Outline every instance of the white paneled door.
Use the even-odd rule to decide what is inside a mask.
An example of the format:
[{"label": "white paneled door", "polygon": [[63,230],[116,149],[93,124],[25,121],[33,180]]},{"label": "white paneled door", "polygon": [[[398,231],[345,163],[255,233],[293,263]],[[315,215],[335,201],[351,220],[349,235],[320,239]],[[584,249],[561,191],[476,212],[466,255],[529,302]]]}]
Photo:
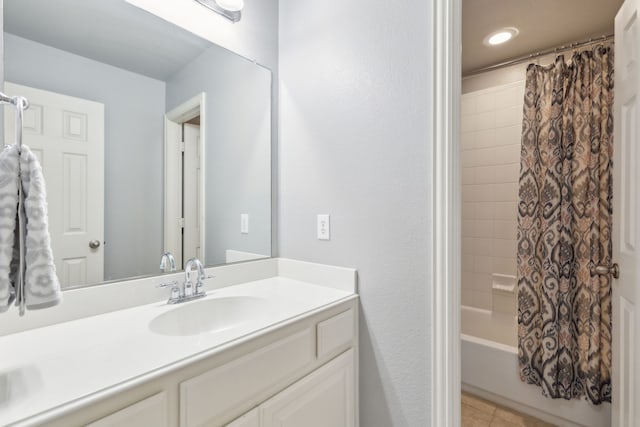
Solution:
[{"label": "white paneled door", "polygon": [[638,20],[640,0],[626,0],[615,18],[615,59],[614,156],[613,167],[614,181],[613,256],[620,269],[620,278],[613,281],[613,372],[612,425],[618,427],[640,426],[640,366],[637,361],[640,354],[638,334],[640,330],[640,321],[636,308],[639,291],[640,250],[638,250],[640,213],[638,192],[639,186],[638,168],[640,164],[638,137],[640,133],[640,109],[638,103],[640,92],[640,24]]},{"label": "white paneled door", "polygon": [[[24,95],[30,102],[30,108],[25,112],[24,119],[23,143],[29,146],[39,159],[42,166],[46,183],[50,234],[57,272],[62,287],[67,287],[103,281],[104,239],[104,104],[5,82],[5,90],[8,95]],[[15,119],[12,109],[4,108],[5,144],[14,142]]]}]

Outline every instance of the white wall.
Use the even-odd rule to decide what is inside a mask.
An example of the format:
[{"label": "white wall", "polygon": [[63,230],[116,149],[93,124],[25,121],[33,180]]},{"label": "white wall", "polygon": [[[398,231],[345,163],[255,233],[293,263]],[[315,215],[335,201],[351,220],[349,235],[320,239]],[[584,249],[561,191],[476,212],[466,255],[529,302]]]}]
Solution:
[{"label": "white wall", "polygon": [[[362,308],[360,322],[360,414],[362,427],[429,426],[430,341],[429,324],[430,193],[431,189],[430,92],[432,58],[431,39],[431,2],[417,0],[387,1],[355,0],[339,3],[320,0],[280,0],[280,130],[279,243],[281,256],[357,268]],[[331,241],[316,241],[316,214],[331,213]]]},{"label": "white wall", "polygon": [[[484,309],[491,310],[496,303],[505,299],[492,296],[492,273],[516,276],[516,253],[517,207],[524,77],[524,71],[519,82],[505,84],[497,84],[486,89],[467,93],[462,96],[461,121],[462,215],[462,304]],[[508,307],[500,307],[500,311],[515,314],[515,293]]]},{"label": "white wall", "polygon": [[[463,77],[461,90],[463,94],[476,91],[493,88],[500,85],[505,85],[513,83],[523,82],[526,76],[526,70],[529,63],[535,63],[539,65],[548,65],[552,63],[557,55],[551,54],[537,58],[533,60],[473,75]],[[570,53],[565,53],[566,57],[570,56]]]},{"label": "white wall", "polygon": [[534,60],[466,77],[462,81],[461,130],[462,203],[462,250],[461,299],[463,305],[512,314],[516,312],[516,293],[510,295],[492,291],[492,273],[516,276],[516,261],[517,207],[522,118],[526,70],[530,62],[540,65],[552,64],[556,56],[552,54]]}]

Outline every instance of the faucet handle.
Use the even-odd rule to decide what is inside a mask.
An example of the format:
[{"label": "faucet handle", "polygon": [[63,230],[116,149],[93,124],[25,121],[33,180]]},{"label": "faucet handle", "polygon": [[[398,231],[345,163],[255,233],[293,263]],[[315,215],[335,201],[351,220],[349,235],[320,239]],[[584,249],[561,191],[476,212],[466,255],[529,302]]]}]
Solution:
[{"label": "faucet handle", "polygon": [[156,285],[156,288],[175,287],[178,287],[178,282],[175,280],[174,280],[170,282],[167,282]]},{"label": "faucet handle", "polygon": [[175,279],[174,281],[163,283],[156,285],[156,288],[163,288],[170,287],[171,289],[171,294],[170,301],[174,300],[178,300],[180,297],[180,289],[177,281]]},{"label": "faucet handle", "polygon": [[196,294],[204,293],[204,284],[203,280],[208,279],[215,278],[215,276],[211,275],[205,276],[203,273],[203,275],[199,277],[196,286]]}]

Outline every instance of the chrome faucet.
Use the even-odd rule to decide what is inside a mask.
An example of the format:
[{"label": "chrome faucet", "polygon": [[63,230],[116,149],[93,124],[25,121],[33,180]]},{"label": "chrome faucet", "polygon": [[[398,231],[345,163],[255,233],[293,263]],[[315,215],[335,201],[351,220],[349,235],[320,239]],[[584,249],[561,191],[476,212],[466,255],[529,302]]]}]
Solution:
[{"label": "chrome faucet", "polygon": [[166,273],[167,263],[169,264],[169,271],[171,272],[175,272],[176,270],[176,265],[175,260],[171,252],[165,252],[162,256],[160,266],[160,270],[161,270]]},{"label": "chrome faucet", "polygon": [[[204,297],[206,294],[203,281],[207,278],[211,278],[214,276],[205,276],[203,264],[197,258],[193,258],[188,260],[185,266],[185,278],[181,290],[177,281],[174,281],[158,285],[158,287],[171,287],[171,296],[167,302],[169,304],[176,304]],[[191,280],[192,267],[195,267],[197,275],[195,284],[195,286]]]}]

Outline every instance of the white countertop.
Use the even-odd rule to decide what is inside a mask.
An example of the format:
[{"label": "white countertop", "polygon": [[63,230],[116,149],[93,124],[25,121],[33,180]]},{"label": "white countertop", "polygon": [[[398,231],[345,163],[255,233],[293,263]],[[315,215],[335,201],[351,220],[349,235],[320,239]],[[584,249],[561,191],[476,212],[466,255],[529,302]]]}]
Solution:
[{"label": "white countertop", "polygon": [[148,380],[178,366],[215,354],[244,339],[258,335],[265,329],[354,296],[352,292],[321,286],[279,276],[208,291],[207,299],[235,296],[251,296],[268,299],[270,310],[228,330],[189,336],[169,336],[156,334],[149,329],[149,322],[158,315],[205,299],[170,306],[163,301],[71,321],[0,337],[0,425],[27,424],[37,415],[38,422],[46,419],[46,414],[54,415],[87,404],[118,388]]}]

